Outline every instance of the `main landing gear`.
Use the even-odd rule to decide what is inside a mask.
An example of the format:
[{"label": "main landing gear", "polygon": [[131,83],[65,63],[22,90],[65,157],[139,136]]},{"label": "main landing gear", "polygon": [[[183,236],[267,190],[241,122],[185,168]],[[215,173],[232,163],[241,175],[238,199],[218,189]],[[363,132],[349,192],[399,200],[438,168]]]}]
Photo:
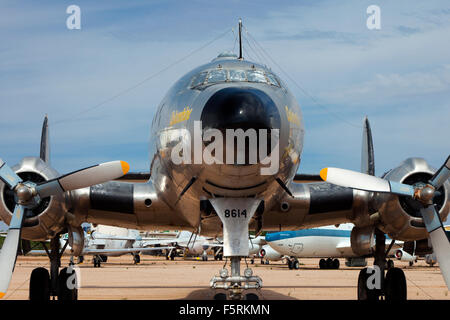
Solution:
[{"label": "main landing gear", "polygon": [[319,263],[319,268],[322,269],[339,269],[340,265],[340,263],[338,259],[333,259],[330,258],[326,259],[321,259]]},{"label": "main landing gear", "polygon": [[[399,268],[395,268],[386,261],[386,254],[390,251],[391,247],[385,250],[385,234],[377,228],[375,232],[376,238],[376,246],[374,256],[374,268],[365,268],[361,270],[358,279],[358,300],[382,300],[384,299],[388,301],[403,301],[407,299],[407,285],[405,276],[403,270]],[[387,269],[386,276],[385,274],[386,268]]]},{"label": "main landing gear", "polygon": [[288,268],[291,270],[298,270],[300,266],[298,259],[293,257],[294,258],[288,258],[287,261]]},{"label": "main landing gear", "polygon": [[60,270],[59,269],[61,265],[61,257],[67,245],[67,242],[60,251],[59,234],[50,240],[50,252],[44,244],[44,248],[50,260],[50,273],[46,268],[40,267],[33,270],[30,277],[29,294],[29,300],[39,300],[43,301],[52,299],[58,298],[58,300],[77,300],[78,296],[78,289],[77,276],[73,264]]}]

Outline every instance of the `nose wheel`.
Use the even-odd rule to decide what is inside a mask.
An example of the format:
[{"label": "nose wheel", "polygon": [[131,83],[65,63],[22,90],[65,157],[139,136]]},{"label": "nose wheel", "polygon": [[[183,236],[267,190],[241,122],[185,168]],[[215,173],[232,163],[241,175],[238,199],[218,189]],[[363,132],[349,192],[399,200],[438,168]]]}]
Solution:
[{"label": "nose wheel", "polygon": [[216,300],[226,300],[227,298],[231,300],[258,300],[258,296],[253,293],[244,294],[245,290],[254,289],[259,290],[262,286],[262,279],[258,276],[254,276],[252,269],[247,266],[242,276],[240,273],[240,267],[241,257],[231,257],[230,261],[231,275],[229,275],[226,263],[220,271],[220,275],[212,278],[209,286],[214,289],[222,289],[227,291],[228,295],[221,293],[217,293],[214,298]]}]

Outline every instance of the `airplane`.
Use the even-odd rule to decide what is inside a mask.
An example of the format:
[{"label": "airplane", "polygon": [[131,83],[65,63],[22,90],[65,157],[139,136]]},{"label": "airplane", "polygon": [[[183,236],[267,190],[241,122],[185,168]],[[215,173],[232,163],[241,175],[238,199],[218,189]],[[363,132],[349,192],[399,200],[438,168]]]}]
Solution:
[{"label": "airplane", "polygon": [[[93,261],[94,267],[101,267],[101,262],[107,262],[107,256],[120,256],[126,254],[132,254],[134,264],[140,263],[140,253],[172,249],[173,247],[169,246],[161,247],[148,247],[147,241],[151,239],[151,241],[159,241],[155,238],[146,238],[141,237],[139,231],[135,229],[130,229],[101,225],[97,225],[97,226],[84,233],[84,237],[85,241],[84,246],[80,254],[78,255],[79,263],[82,263],[85,255],[93,255]],[[65,234],[60,238],[61,247],[65,247],[65,242],[69,240],[69,234]],[[66,250],[72,251],[71,245],[67,245]]]},{"label": "airplane", "polygon": [[[297,258],[303,257],[308,258],[315,257],[320,258],[319,265],[320,269],[339,269],[340,265],[338,258],[347,258],[347,265],[353,265],[353,260],[358,262],[358,266],[362,263],[359,258],[363,258],[366,266],[365,258],[355,254],[352,249],[351,231],[355,227],[349,223],[336,226],[333,225],[310,229],[304,229],[293,231],[285,231],[266,234],[266,241],[273,251],[266,251],[261,255],[279,259],[285,255],[289,269],[299,269],[299,262]],[[388,257],[394,256],[403,243],[399,242],[394,242],[390,239],[386,239],[386,245],[389,249],[386,255]],[[392,260],[387,260],[387,268],[391,268],[395,265]],[[369,240],[372,242],[371,246],[375,248],[375,237]]]},{"label": "airplane", "polygon": [[[168,245],[172,246],[167,251],[166,259],[174,260],[177,249],[184,251],[184,256],[201,256],[203,261],[207,261],[208,257],[207,252],[212,249],[214,250],[214,260],[222,260],[223,256],[222,251],[222,243],[212,237],[206,237],[187,231],[180,231],[175,237],[159,239],[149,239],[142,242],[142,247],[158,245]],[[162,247],[156,247],[160,249]]]},{"label": "airplane", "polygon": [[[210,281],[211,288],[226,290],[215,294],[214,299],[256,299],[257,295],[246,289],[262,289],[262,279],[247,267],[241,275],[240,261],[249,255],[249,232],[293,230],[350,222],[354,224],[352,250],[359,255],[373,254],[375,269],[361,269],[358,279],[358,299],[406,300],[407,285],[403,269],[386,267],[386,234],[392,239],[404,241],[430,238],[446,284],[450,288],[450,245],[441,223],[448,217],[450,203],[450,155],[437,171],[421,158],[408,158],[380,178],[375,176],[373,146],[369,121],[364,120],[361,172],[329,167],[319,171],[323,182],[303,183],[294,181],[302,158],[303,140],[305,131],[300,106],[284,82],[269,67],[244,59],[242,52],[242,21],[239,21],[239,55],[226,53],[194,69],[176,81],[161,102],[151,123],[150,162],[150,179],[145,183],[130,183],[113,180],[126,174],[130,167],[125,161],[113,161],[61,175],[49,163],[48,118],[44,122],[40,156],[24,158],[12,168],[0,159],[0,218],[9,225],[8,234],[0,254],[0,296],[5,296],[15,264],[18,243],[21,238],[32,240],[50,240],[50,272],[44,268],[33,269],[30,279],[30,298],[34,300],[56,296],[60,299],[76,299],[78,289],[63,285],[72,274],[66,267],[59,271],[60,261],[59,234],[68,231],[72,249],[82,251],[84,241],[81,223],[86,222],[146,230],[177,229],[214,237],[223,236],[223,254],[229,261],[231,274],[225,265]],[[374,271],[379,280],[375,288],[368,286],[367,281]],[[375,249],[369,240],[375,238]]]}]

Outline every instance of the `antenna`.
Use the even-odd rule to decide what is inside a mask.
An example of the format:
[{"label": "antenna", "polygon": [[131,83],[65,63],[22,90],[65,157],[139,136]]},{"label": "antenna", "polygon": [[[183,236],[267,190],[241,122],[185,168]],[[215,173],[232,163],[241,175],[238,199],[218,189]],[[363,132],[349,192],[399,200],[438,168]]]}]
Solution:
[{"label": "antenna", "polygon": [[239,18],[239,55],[238,59],[241,60],[243,60],[242,51],[242,20],[243,19]]}]

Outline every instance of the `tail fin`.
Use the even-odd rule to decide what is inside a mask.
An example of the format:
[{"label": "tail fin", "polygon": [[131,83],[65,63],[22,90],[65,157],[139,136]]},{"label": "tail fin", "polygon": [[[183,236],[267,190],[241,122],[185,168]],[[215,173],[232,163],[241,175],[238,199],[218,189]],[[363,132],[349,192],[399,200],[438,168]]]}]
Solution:
[{"label": "tail fin", "polygon": [[49,163],[50,163],[50,151],[49,136],[48,119],[47,114],[44,119],[42,130],[41,140],[40,149],[40,157],[44,162]]},{"label": "tail fin", "polygon": [[361,172],[367,174],[374,176],[375,174],[374,150],[373,145],[372,134],[368,118],[367,119],[367,115],[364,119],[363,132],[362,152],[361,155]]}]

